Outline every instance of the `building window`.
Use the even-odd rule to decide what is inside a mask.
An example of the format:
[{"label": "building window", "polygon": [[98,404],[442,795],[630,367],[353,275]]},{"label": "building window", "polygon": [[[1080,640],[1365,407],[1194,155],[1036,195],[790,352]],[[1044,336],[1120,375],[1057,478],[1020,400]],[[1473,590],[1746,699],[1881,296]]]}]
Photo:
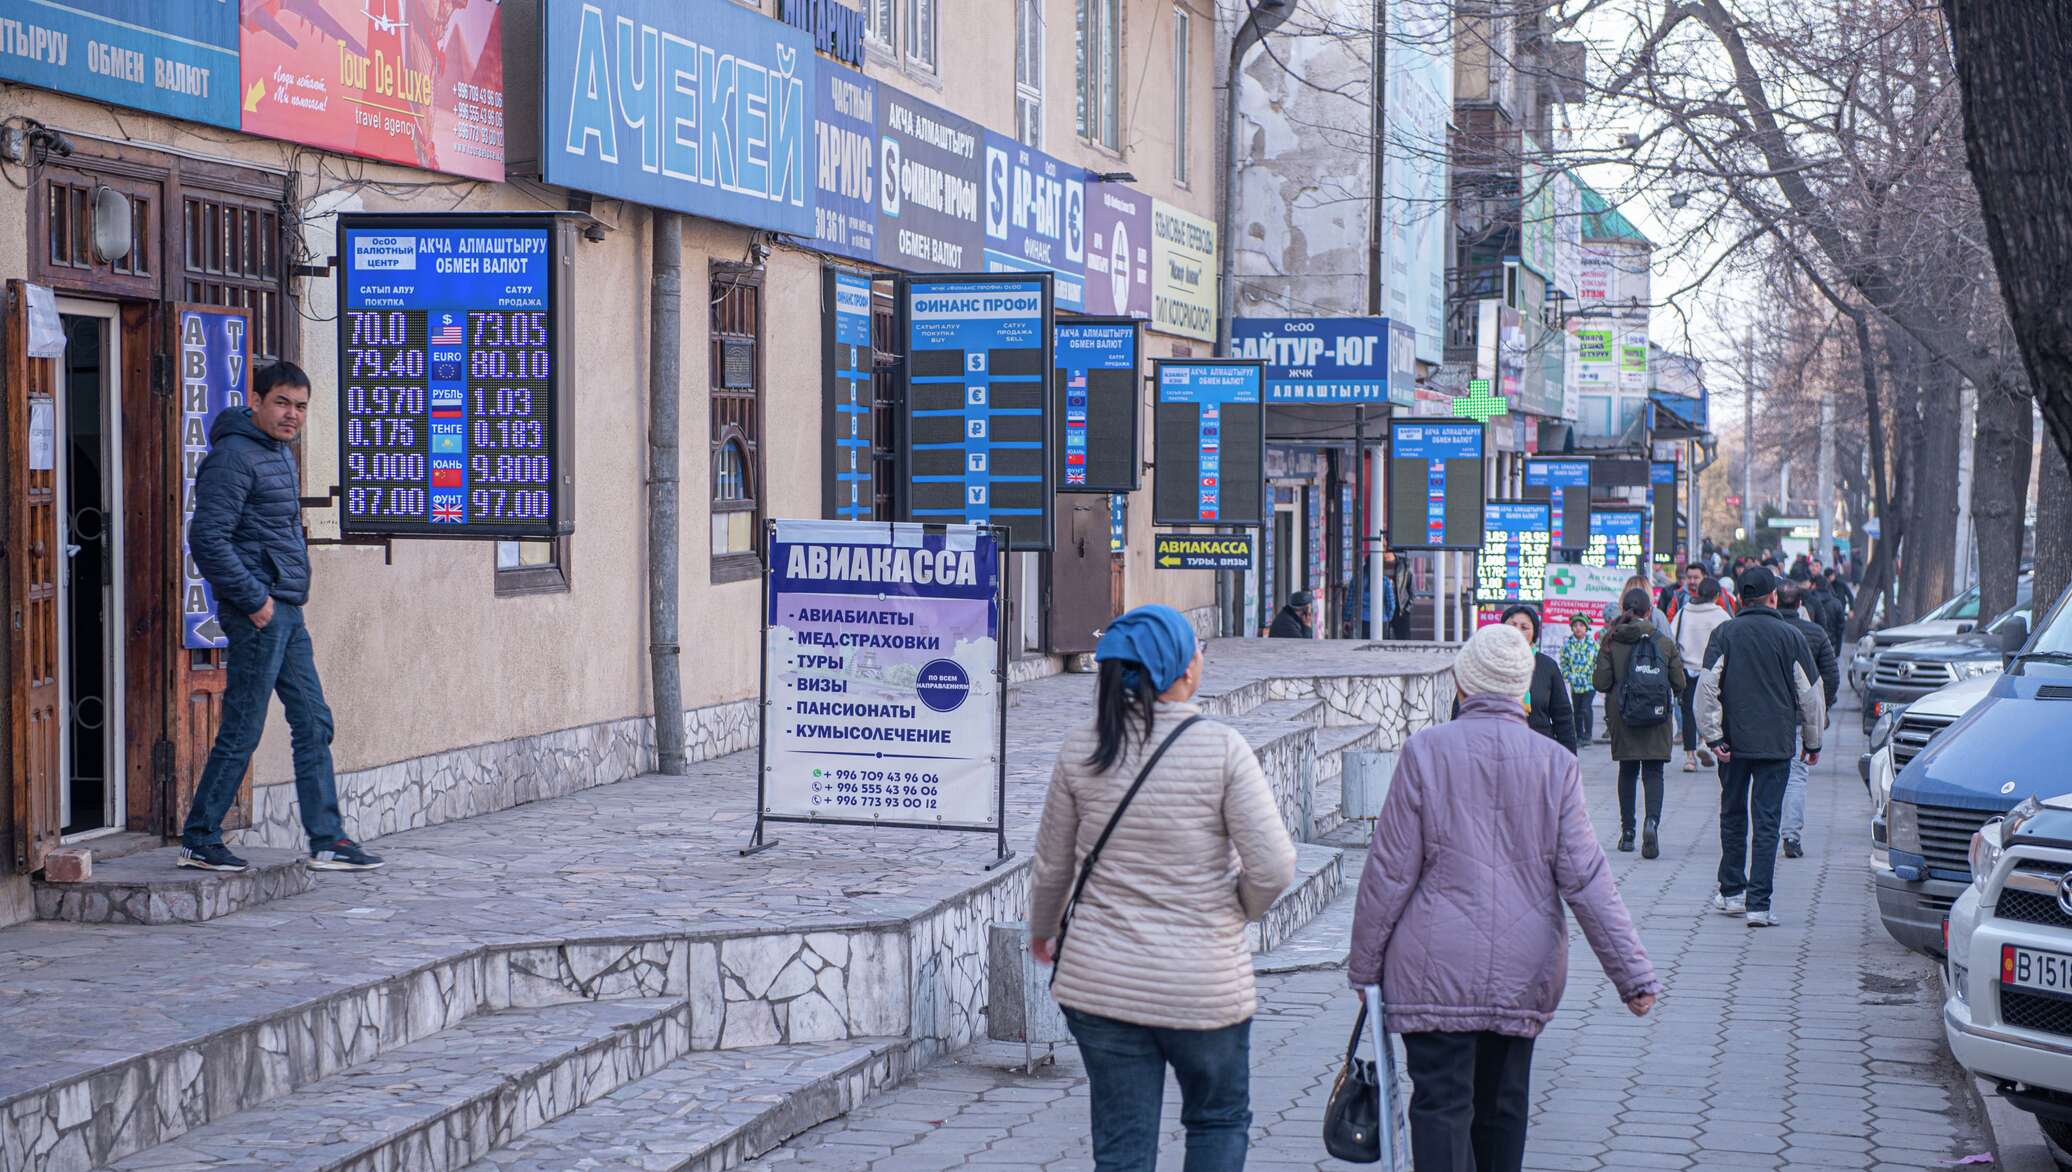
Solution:
[{"label": "building window", "polygon": [[937,70],[937,0],[907,0],[907,58],[910,65],[931,72]]},{"label": "building window", "polygon": [[1582,434],[1601,437],[1615,434],[1613,428],[1613,397],[1605,394],[1587,394],[1580,396],[1580,406]]},{"label": "building window", "polygon": [[757,536],[763,478],[760,445],[761,422],[760,271],[746,269],[719,271],[712,280],[710,329],[711,475],[711,549],[713,582],[731,582],[753,577],[761,571]]},{"label": "building window", "polygon": [[1174,10],[1174,45],[1173,60],[1174,94],[1174,175],[1176,184],[1185,185],[1190,181],[1189,141],[1191,134],[1190,110],[1191,34],[1191,13],[1177,6]]},{"label": "building window", "polygon": [[865,0],[864,9],[866,20],[866,40],[888,54],[894,51],[896,41],[895,34],[896,25],[895,0]]},{"label": "building window", "polygon": [[1041,149],[1043,141],[1043,0],[1016,0],[1016,130],[1018,140],[1025,145]]},{"label": "building window", "polygon": [[1121,31],[1120,0],[1077,0],[1076,58],[1078,82],[1076,100],[1077,129],[1080,137],[1112,149],[1119,149],[1120,35]]},{"label": "building window", "polygon": [[565,592],[569,590],[569,545],[567,537],[553,539],[498,541],[494,547],[495,582],[494,593],[499,596],[510,596]]}]

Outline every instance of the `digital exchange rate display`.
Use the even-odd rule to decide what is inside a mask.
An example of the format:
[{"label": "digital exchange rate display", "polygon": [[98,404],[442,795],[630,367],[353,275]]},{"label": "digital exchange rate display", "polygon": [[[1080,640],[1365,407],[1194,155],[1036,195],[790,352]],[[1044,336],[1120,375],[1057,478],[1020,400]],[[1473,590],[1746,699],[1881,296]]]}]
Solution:
[{"label": "digital exchange rate display", "polygon": [[1544,600],[1546,574],[1551,546],[1551,504],[1544,501],[1488,501],[1484,513],[1484,539],[1476,558],[1476,601],[1484,603],[1540,603]]},{"label": "digital exchange rate display", "polygon": [[1264,366],[1258,361],[1223,359],[1159,359],[1154,362],[1154,433],[1153,522],[1263,527],[1265,515],[1263,398]]},{"label": "digital exchange rate display", "polygon": [[1646,510],[1640,507],[1610,507],[1600,506],[1592,509],[1590,541],[1582,560],[1583,565],[1636,571],[1641,570],[1645,556],[1645,532]]},{"label": "digital exchange rate display", "polygon": [[1588,547],[1590,509],[1591,461],[1586,459],[1527,458],[1523,496],[1529,500],[1548,500],[1551,506],[1552,543],[1555,548],[1580,550]]},{"label": "digital exchange rate display", "polygon": [[1076,318],[1059,320],[1055,323],[1053,357],[1060,436],[1056,489],[1061,493],[1128,493],[1140,484],[1138,367],[1142,326],[1134,319]]},{"label": "digital exchange rate display", "polygon": [[571,532],[572,506],[561,341],[566,335],[563,229],[544,216],[340,216],[338,348],[341,525],[348,533],[445,537],[549,537]]},{"label": "digital exchange rate display", "polygon": [[1483,528],[1485,432],[1482,424],[1471,422],[1394,422],[1391,427],[1387,489],[1387,540],[1396,550],[1476,550],[1482,546]]}]

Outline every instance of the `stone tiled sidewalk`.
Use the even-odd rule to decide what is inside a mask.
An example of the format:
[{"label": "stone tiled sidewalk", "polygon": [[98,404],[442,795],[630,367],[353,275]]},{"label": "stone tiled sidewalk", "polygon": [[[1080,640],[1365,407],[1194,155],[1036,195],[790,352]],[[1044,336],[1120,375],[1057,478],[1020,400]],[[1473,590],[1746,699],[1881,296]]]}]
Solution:
[{"label": "stone tiled sidewalk", "polygon": [[[1709,910],[1717,856],[1717,789],[1712,774],[1671,767],[1662,859],[1613,854],[1613,866],[1667,991],[1655,1015],[1638,1020],[1623,1009],[1577,933],[1563,1010],[1535,1048],[1534,1120],[1527,1167],[1542,1170],[1816,1169],[1844,1172],[1936,1170],[1988,1147],[1971,1097],[1940,1043],[1939,985],[1932,963],[1898,948],[1881,930],[1865,865],[1867,801],[1855,771],[1854,715],[1837,716],[1832,747],[1810,783],[1807,858],[1779,861],[1778,929],[1756,930]],[[1055,1066],[1024,1077],[1018,1048],[976,1048],[802,1137],[754,1166],[913,1171],[986,1166],[1089,1170],[1085,1084],[1075,1051],[1067,1045]],[[1339,972],[1326,970],[1264,975],[1254,1041],[1255,1170],[1345,1168],[1322,1157],[1318,1123],[1354,1012]],[[1599,835],[1616,838],[1615,774],[1604,747],[1585,750],[1585,776]],[[1266,962],[1321,963],[1349,920],[1329,913]],[[1176,1097],[1167,1108],[1166,1162],[1176,1168],[1180,1153]]]}]

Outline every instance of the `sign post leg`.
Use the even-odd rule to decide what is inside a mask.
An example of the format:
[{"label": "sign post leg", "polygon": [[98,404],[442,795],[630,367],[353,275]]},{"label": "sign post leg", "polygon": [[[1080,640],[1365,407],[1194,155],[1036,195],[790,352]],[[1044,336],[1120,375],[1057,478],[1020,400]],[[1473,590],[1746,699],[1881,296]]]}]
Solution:
[{"label": "sign post leg", "polygon": [[755,825],[749,845],[738,852],[741,857],[756,854],[778,844],[778,840],[765,838],[765,794],[768,776],[767,749],[769,730],[769,632],[770,578],[777,522],[772,518],[766,522],[763,543],[765,569],[761,579],[760,603],[759,676]]},{"label": "sign post leg", "polygon": [[[996,858],[984,866],[983,870],[990,871],[1005,864],[1015,856],[1007,845],[1005,826],[1006,814],[1006,730],[1009,678],[1006,632],[1001,630],[996,641],[996,688],[999,716],[995,757],[996,779]],[[1004,585],[1011,556],[1008,550],[1011,543],[1006,527],[997,527],[1002,571],[999,579]],[[996,614],[1004,616],[1004,611],[996,607]]]}]

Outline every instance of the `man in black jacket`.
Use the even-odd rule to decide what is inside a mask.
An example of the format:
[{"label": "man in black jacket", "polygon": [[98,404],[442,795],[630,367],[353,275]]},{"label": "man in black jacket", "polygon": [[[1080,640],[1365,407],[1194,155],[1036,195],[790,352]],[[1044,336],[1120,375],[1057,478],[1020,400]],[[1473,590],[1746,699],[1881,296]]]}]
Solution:
[{"label": "man in black jacket", "polygon": [[[1811,606],[1812,597],[1807,588],[1796,583],[1788,583],[1778,588],[1778,612],[1796,627],[1807,642],[1819,672],[1826,711],[1832,711],[1838,695],[1840,681],[1836,651],[1822,625],[1802,615],[1800,609],[1802,602]],[[1783,853],[1786,858],[1803,857],[1802,836],[1805,819],[1805,790],[1811,771],[1801,756],[1795,755],[1790,764],[1780,826]],[[1815,578],[1816,583],[1825,579]]]},{"label": "man in black jacket", "polygon": [[[1776,611],[1778,577],[1765,565],[1747,569],[1736,583],[1742,604],[1736,617],[1715,630],[1706,649],[1696,708],[1701,735],[1722,762],[1721,834],[1723,851],[1714,908],[1726,914],[1745,915],[1749,927],[1772,927],[1778,922],[1771,905],[1782,808],[1792,757],[1817,765],[1825,714],[1818,667],[1806,638],[1794,624]],[[1749,847],[1751,814],[1753,822],[1753,858]]]},{"label": "man in black jacket", "polygon": [[1833,579],[1824,573],[1813,578],[1810,583],[1811,591],[1804,596],[1804,604],[1808,618],[1821,627],[1838,657],[1843,653],[1847,616],[1847,605],[1833,587]]},{"label": "man in black jacket", "polygon": [[236,796],[262,733],[271,693],[280,695],[291,732],[297,801],[310,844],[312,869],[369,870],[382,864],[342,834],[330,747],[334,718],[324,698],[302,609],[309,595],[310,568],[301,528],[298,472],[290,446],[302,428],[311,391],[309,378],[299,367],[282,361],[255,373],[250,407],[232,406],[220,412],[209,428],[210,451],[197,468],[188,539],[193,560],[213,590],[219,621],[228,639],[227,676],[218,731],[183,828],[179,866],[215,871],[242,872],[248,864],[223,845],[220,823]]},{"label": "man in black jacket", "polygon": [[1276,615],[1270,627],[1269,637],[1305,639],[1313,638],[1313,597],[1306,591],[1297,591],[1290,597],[1288,602]]}]

